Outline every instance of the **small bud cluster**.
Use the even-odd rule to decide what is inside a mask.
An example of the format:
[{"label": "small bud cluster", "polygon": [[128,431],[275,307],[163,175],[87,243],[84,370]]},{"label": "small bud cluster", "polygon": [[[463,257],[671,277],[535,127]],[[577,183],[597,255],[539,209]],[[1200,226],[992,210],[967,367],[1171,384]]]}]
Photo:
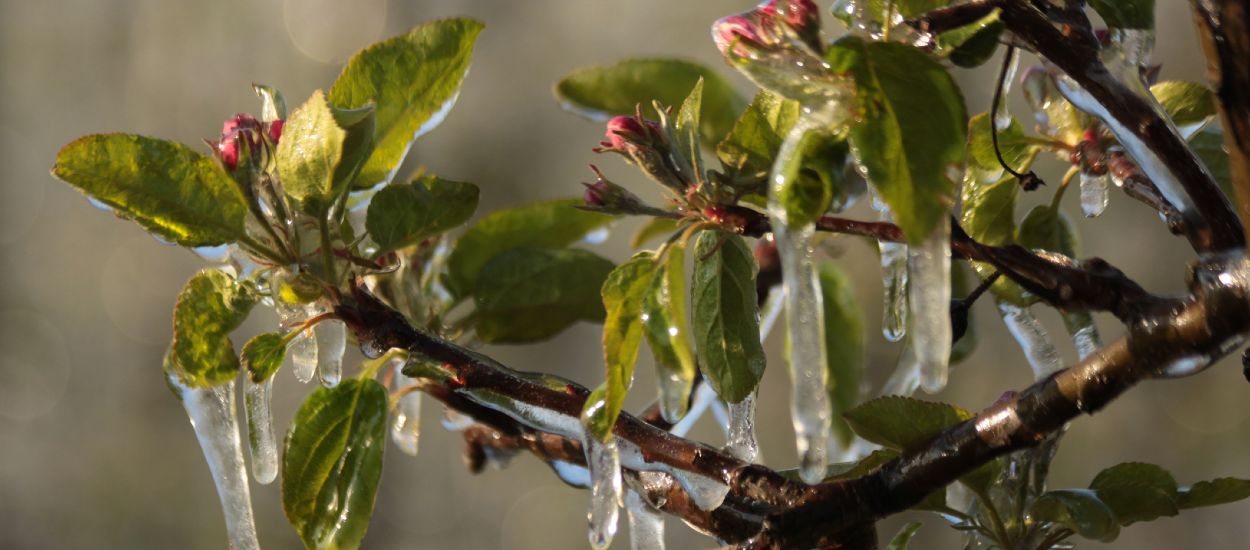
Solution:
[{"label": "small bud cluster", "polygon": [[793,37],[812,50],[818,53],[824,49],[820,34],[819,9],[812,0],[768,0],[751,11],[738,15],[729,16],[717,21],[713,26],[713,38],[719,50],[728,57],[739,57],[754,58],[784,46],[789,38]]},{"label": "small bud cluster", "polygon": [[594,151],[598,153],[610,152],[618,153],[637,166],[652,179],[671,189],[682,193],[690,183],[673,164],[671,147],[663,127],[660,123],[643,119],[640,107],[634,116],[616,116],[608,121],[604,140]]},{"label": "small bud cluster", "polygon": [[636,196],[621,186],[608,180],[596,166],[590,165],[596,176],[596,181],[592,183],[582,183],[585,188],[584,199],[587,206],[600,211],[628,213],[644,205],[642,201]]},{"label": "small bud cluster", "polygon": [[267,139],[270,149],[280,141],[284,120],[277,120],[264,124],[251,115],[240,112],[223,123],[220,141],[208,141],[216,152],[224,167],[230,172],[235,172],[240,166],[240,160],[246,166],[260,166],[264,144]]}]

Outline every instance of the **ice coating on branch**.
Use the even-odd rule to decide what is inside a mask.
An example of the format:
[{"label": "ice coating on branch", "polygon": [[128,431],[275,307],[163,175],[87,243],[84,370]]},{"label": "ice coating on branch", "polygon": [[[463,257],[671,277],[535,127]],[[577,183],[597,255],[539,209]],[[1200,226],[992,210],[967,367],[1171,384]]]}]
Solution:
[{"label": "ice coating on branch", "polygon": [[934,393],[944,388],[948,378],[948,367],[953,338],[950,314],[951,281],[950,228],[949,219],[944,217],[933,233],[910,251],[908,266],[910,284],[909,299],[912,328],[910,347],[916,363],[920,386],[927,392]]},{"label": "ice coating on branch", "polygon": [[664,519],[661,513],[652,508],[650,504],[635,491],[631,489],[625,494],[625,504],[629,523],[631,550],[664,550]]},{"label": "ice coating on branch", "polygon": [[1000,313],[1007,327],[1022,349],[1035,375],[1035,379],[1040,380],[1063,368],[1062,358],[1052,343],[1046,330],[1039,320],[1027,309],[1001,300],[997,305]]},{"label": "ice coating on branch", "polygon": [[669,432],[679,437],[684,437],[698,420],[718,398],[715,393],[709,385],[705,383],[700,383],[695,390],[688,412],[679,422],[678,421]]},{"label": "ice coating on branch", "polygon": [[588,512],[589,530],[588,536],[592,547],[596,550],[603,550],[610,545],[617,529],[622,488],[621,463],[615,436],[610,438],[606,443],[601,441],[588,428],[582,439],[590,472],[591,484],[591,494]]},{"label": "ice coating on branch", "polygon": [[1109,192],[1111,176],[1107,173],[1096,175],[1086,171],[1082,170],[1079,176],[1081,209],[1085,217],[1090,218],[1099,216],[1107,207],[1109,200]]},{"label": "ice coating on branch", "polygon": [[187,413],[207,462],[219,496],[226,523],[230,548],[234,550],[259,550],[246,469],[244,462],[235,402],[235,381],[209,388],[192,388],[182,385],[176,374],[168,374],[168,383],[178,394]]},{"label": "ice coating on branch", "polygon": [[739,403],[728,403],[728,438],[725,449],[729,454],[746,462],[756,462],[759,452],[755,429],[756,403],[759,386],[750,393]]},{"label": "ice coating on branch", "polygon": [[278,461],[277,442],[273,427],[271,408],[271,395],[273,380],[272,376],[260,383],[253,382],[250,377],[245,375],[245,406],[249,431],[249,444],[253,476],[259,484],[269,484],[275,479],[278,472]]},{"label": "ice coating on branch", "polygon": [[317,373],[322,385],[326,387],[335,387],[342,378],[342,365],[346,344],[346,325],[339,319],[328,319],[320,322],[313,328],[317,352],[316,363]]},{"label": "ice coating on branch", "polygon": [[[311,381],[317,369],[318,363],[318,342],[314,335],[315,327],[301,331],[288,345],[288,356],[292,365],[292,370],[298,381],[305,383]],[[306,320],[326,311],[315,303],[303,305],[283,303],[279,301],[274,308],[279,318],[279,328],[285,331],[298,329]],[[276,288],[278,283],[271,283],[272,287]]]},{"label": "ice coating on branch", "polygon": [[558,477],[565,483],[571,486],[585,488],[590,487],[590,475],[588,470],[583,466],[563,461],[553,460],[549,464]]},{"label": "ice coating on branch", "polygon": [[[897,342],[905,336],[907,328],[907,316],[908,272],[907,268],[908,248],[906,244],[883,241],[878,241],[884,288],[882,329],[883,335],[888,341]],[[879,213],[879,219],[884,222],[894,222],[888,207],[874,192],[871,201],[873,209]]]},{"label": "ice coating on branch", "polygon": [[417,456],[419,448],[420,424],[421,391],[410,391],[399,398],[391,425],[391,438],[393,442],[401,451],[410,456]]}]

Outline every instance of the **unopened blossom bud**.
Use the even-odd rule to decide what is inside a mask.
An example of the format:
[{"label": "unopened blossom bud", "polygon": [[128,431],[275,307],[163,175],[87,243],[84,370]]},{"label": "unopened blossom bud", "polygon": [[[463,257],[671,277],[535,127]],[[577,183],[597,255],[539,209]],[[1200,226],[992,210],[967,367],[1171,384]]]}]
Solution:
[{"label": "unopened blossom bud", "polygon": [[[713,24],[712,31],[715,44],[722,54],[728,57],[752,57],[755,53],[767,49],[775,42],[767,37],[767,31],[756,22],[742,15],[733,15],[718,20]],[[759,12],[761,17],[769,17],[766,12]]]},{"label": "unopened blossom bud", "polygon": [[239,166],[241,157],[245,155],[248,160],[258,158],[260,152],[261,142],[260,133],[262,129],[262,124],[249,114],[240,113],[224,122],[220,141],[212,142],[223,164],[229,172],[234,172]]},{"label": "unopened blossom bud", "polygon": [[276,145],[279,142],[284,124],[284,120],[278,119],[269,123],[268,128],[268,136],[271,142]]},{"label": "unopened blossom bud", "polygon": [[598,153],[611,152],[618,153],[637,166],[650,177],[661,184],[678,191],[684,190],[687,184],[670,160],[670,147],[663,129],[655,122],[643,119],[640,113],[633,116],[617,116],[608,121],[604,141],[600,142],[600,147],[593,150]]},{"label": "unopened blossom bud", "polygon": [[801,39],[816,51],[820,53],[823,49],[822,41],[820,37],[820,26],[819,9],[813,0],[771,0],[767,6],[772,7],[783,22]]},{"label": "unopened blossom bud", "polygon": [[596,176],[596,181],[592,183],[582,183],[585,187],[584,198],[586,205],[594,209],[612,212],[628,212],[642,205],[641,200],[624,188],[608,180],[596,166],[590,165]]}]

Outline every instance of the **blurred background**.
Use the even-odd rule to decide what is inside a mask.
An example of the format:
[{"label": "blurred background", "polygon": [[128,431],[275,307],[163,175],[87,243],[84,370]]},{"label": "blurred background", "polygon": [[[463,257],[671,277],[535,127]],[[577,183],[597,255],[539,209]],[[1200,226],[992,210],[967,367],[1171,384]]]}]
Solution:
[{"label": "blurred background", "polygon": [[[613,179],[655,200],[659,193],[617,158],[599,158],[590,151],[602,135],[602,127],[561,111],[551,96],[551,83],[575,68],[638,56],[682,56],[720,68],[749,98],[751,86],[721,62],[707,31],[714,18],[750,8],[750,0],[525,1],[275,0],[192,2],[161,0],[0,0],[0,382],[0,548],[222,548],[226,542],[217,497],[187,419],[159,373],[175,294],[203,262],[185,251],[159,244],[137,227],[92,208],[79,193],[48,175],[59,146],[83,134],[112,131],[141,133],[198,145],[235,112],[259,112],[250,82],[273,84],[296,106],[316,88],[328,88],[346,57],[372,41],[403,32],[424,19],[467,14],[487,23],[459,103],[442,126],[416,143],[405,170],[421,166],[446,177],[479,184],[483,211],[540,199],[578,195],[594,161]],[[421,455],[411,458],[388,447],[384,477],[365,548],[532,549],[586,547],[585,492],[568,488],[530,456],[519,456],[508,469],[471,476],[463,468],[461,439],[438,426],[439,409],[427,399]],[[1097,415],[1074,423],[1055,461],[1051,486],[1085,486],[1096,472],[1118,462],[1136,460],[1161,464],[1183,484],[1220,476],[1250,477],[1249,389],[1234,359],[1225,361],[1200,377],[1140,386]],[[1104,256],[1154,292],[1182,292],[1185,264],[1193,255],[1145,207],[1118,193],[1102,218],[1079,221],[1086,255]],[[980,346],[973,358],[958,366],[949,389],[934,397],[975,410],[1030,382],[1030,370],[988,299],[974,313]],[[1085,548],[1242,548],[1250,534],[1248,502],[1128,527],[1113,545],[1078,541]],[[546,344],[485,350],[516,369],[551,371],[592,386],[602,379],[598,326],[579,325]],[[856,239],[833,240],[840,263],[851,273],[868,328],[870,379],[878,389],[900,353],[879,335],[881,281],[874,251]],[[778,468],[795,464],[785,370],[776,333],[767,346],[773,363],[763,383],[758,425],[765,460]],[[1158,2],[1162,77],[1203,81],[1201,56],[1184,2]],[[265,548],[298,548],[300,543],[281,512],[279,487],[252,485],[260,538]],[[914,548],[956,548],[959,538],[934,516],[909,514],[880,525],[885,541],[905,519],[927,521]],[[996,62],[976,71],[959,71],[971,114],[987,110]],[[284,429],[308,388],[281,372],[273,404],[279,429]],[[649,354],[644,351],[630,405],[636,411],[654,396]],[[598,252],[619,261],[639,220],[623,220]],[[670,548],[711,548],[715,543],[670,519]],[[1054,311],[1035,308],[1068,359],[1076,355]],[[234,341],[274,326],[275,316],[259,307]],[[693,435],[717,445],[723,438],[708,418]],[[1113,318],[1100,317],[1104,340],[1122,334]],[[628,548],[624,519],[615,547]],[[1076,193],[1067,194],[1067,207],[1077,218]],[[1025,197],[1019,215],[1043,196]],[[848,215],[871,217],[862,204]]]}]

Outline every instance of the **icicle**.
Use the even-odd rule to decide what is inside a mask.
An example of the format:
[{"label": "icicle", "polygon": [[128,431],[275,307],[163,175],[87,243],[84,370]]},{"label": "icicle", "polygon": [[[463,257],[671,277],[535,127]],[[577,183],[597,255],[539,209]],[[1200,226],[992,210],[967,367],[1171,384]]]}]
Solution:
[{"label": "icicle", "polygon": [[1011,60],[1006,69],[1005,76],[1002,85],[1001,96],[1003,100],[998,102],[998,110],[994,113],[995,121],[995,127],[999,129],[1009,128],[1013,119],[1009,107],[1009,103],[1005,98],[1009,97],[1010,90],[1015,80],[1015,76],[1018,70],[1021,55],[1017,53],[1012,56]]},{"label": "icicle", "polygon": [[[906,244],[883,241],[878,241],[883,278],[883,286],[884,290],[882,332],[884,337],[891,342],[897,342],[906,335],[908,278],[907,262],[908,248]],[[892,216],[887,206],[874,193],[872,201],[873,208],[878,211],[880,220],[884,222],[893,222]]]},{"label": "icicle", "polygon": [[654,509],[636,491],[628,490],[625,497],[625,505],[628,516],[630,531],[631,550],[664,550],[664,520],[663,515]]},{"label": "icicle", "polygon": [[759,453],[755,430],[756,400],[759,390],[758,386],[740,402],[728,404],[728,438],[725,449],[730,455],[747,462],[756,462]]},{"label": "icicle", "polygon": [[912,348],[912,344],[909,340],[905,345],[897,366],[883,387],[881,395],[891,395],[912,396],[920,386],[920,376],[916,359]]},{"label": "icicle", "polygon": [[[315,327],[303,331],[292,339],[288,346],[288,356],[291,362],[294,375],[300,382],[307,383],[312,379],[316,371],[318,359],[318,343],[314,335]],[[300,326],[308,319],[326,311],[315,303],[303,305],[286,303],[279,301],[274,309],[279,318],[279,327],[283,330],[294,330]],[[271,288],[277,289],[281,283],[281,274],[276,274],[270,284]]]},{"label": "icicle", "polygon": [[587,429],[583,437],[583,443],[586,449],[586,459],[589,466],[591,481],[591,496],[588,513],[589,527],[589,540],[594,550],[603,550],[609,546],[616,532],[619,516],[618,506],[620,502],[622,489],[621,466],[615,437],[611,437],[607,443],[602,442]]},{"label": "icicle", "polygon": [[1080,359],[1084,360],[1101,348],[1102,343],[1092,316],[1089,312],[1064,314],[1064,323],[1072,338]]},{"label": "icicle", "polygon": [[242,451],[234,395],[235,381],[209,388],[190,388],[182,385],[176,374],[168,374],[168,382],[177,392],[187,413],[207,462],[219,495],[228,533],[229,547],[233,550],[259,550],[246,471]]},{"label": "icicle", "polygon": [[661,369],[661,373],[657,378],[657,382],[659,397],[659,404],[663,418],[671,423],[679,422],[689,413],[686,409],[688,397],[687,393],[689,386],[685,378],[679,373],[669,369]]},{"label": "icicle", "polygon": [[1051,342],[1045,329],[1027,308],[1022,308],[1001,300],[997,305],[1007,327],[1021,347],[1033,371],[1036,379],[1040,380],[1063,368],[1062,359]]},{"label": "icicle", "polygon": [[927,392],[934,393],[944,388],[948,377],[948,365],[953,340],[949,309],[950,305],[950,221],[944,217],[936,230],[911,252],[908,265],[909,276],[911,283],[909,291],[910,312],[913,320],[911,346],[917,366],[920,386]]},{"label": "icicle", "polygon": [[1088,218],[1098,217],[1105,209],[1109,201],[1109,191],[1111,176],[1107,173],[1097,175],[1081,170],[1080,175],[1080,201],[1083,214]]},{"label": "icicle", "polygon": [[346,345],[346,325],[339,319],[328,319],[320,322],[313,328],[317,351],[316,363],[317,371],[321,384],[326,387],[335,387],[341,379],[343,357]]},{"label": "icicle", "polygon": [[[391,438],[395,445],[403,452],[411,456],[417,456],[420,431],[420,410],[422,393],[418,391],[409,391],[400,397],[397,403],[391,426]],[[405,362],[396,360],[394,370],[394,379],[397,387],[401,388],[409,385],[415,381],[403,374],[402,369]]]},{"label": "icicle", "polygon": [[278,462],[277,443],[273,427],[271,409],[271,392],[273,381],[272,376],[263,382],[255,383],[245,374],[245,405],[249,430],[249,443],[253,476],[259,484],[269,484],[275,479],[278,471]]}]

